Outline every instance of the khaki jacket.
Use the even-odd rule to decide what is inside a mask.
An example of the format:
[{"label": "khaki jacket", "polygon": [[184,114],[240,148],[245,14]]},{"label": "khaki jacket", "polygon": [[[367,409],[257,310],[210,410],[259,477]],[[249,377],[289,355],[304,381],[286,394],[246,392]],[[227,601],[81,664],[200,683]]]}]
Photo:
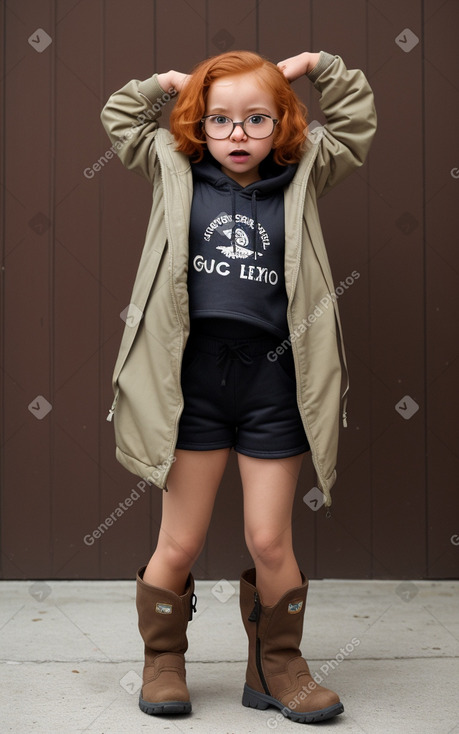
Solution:
[{"label": "khaki jacket", "polygon": [[[132,80],[110,97],[101,114],[103,124],[122,163],[146,177],[153,186],[153,201],[145,242],[132,292],[131,303],[113,376],[115,399],[108,418],[114,415],[117,458],[126,469],[165,490],[168,474],[173,461],[183,400],[180,381],[182,358],[190,327],[187,288],[189,218],[193,191],[189,158],[175,151],[174,140],[169,131],[158,127],[160,112],[169,96],[159,85],[156,74],[144,81]],[[335,482],[340,416],[346,425],[345,407],[348,379],[336,293],[319,220],[317,200],[364,162],[376,129],[376,116],[372,92],[362,70],[347,70],[341,57],[321,52],[318,64],[308,76],[320,94],[320,104],[327,121],[325,126],[309,136],[306,148],[294,178],[285,191],[285,281],[288,298],[288,319],[290,337],[279,345],[279,350],[292,348],[296,370],[298,406],[310,446],[318,484],[325,496],[325,505],[331,504],[330,490]]]}]

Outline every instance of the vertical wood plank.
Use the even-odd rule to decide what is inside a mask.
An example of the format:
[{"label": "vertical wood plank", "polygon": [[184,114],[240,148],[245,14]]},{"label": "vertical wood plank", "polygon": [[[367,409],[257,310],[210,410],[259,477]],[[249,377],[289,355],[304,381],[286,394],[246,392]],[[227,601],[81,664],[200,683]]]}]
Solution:
[{"label": "vertical wood plank", "polygon": [[[341,431],[337,470],[338,478],[332,493],[333,503],[329,512],[317,512],[316,576],[369,577],[371,564],[370,488],[369,437],[370,415],[369,407],[370,389],[368,338],[369,329],[368,308],[368,237],[371,224],[368,217],[369,185],[368,161],[363,169],[355,172],[319,202],[320,215],[336,289],[343,281],[338,302],[342,320],[351,387],[348,405],[348,428]],[[348,69],[360,68],[368,75],[367,20],[367,4],[361,0],[340,4],[327,0],[321,3],[313,2],[311,22],[313,51],[322,50],[341,56]],[[321,122],[325,121],[316,92],[313,99],[314,118]]]},{"label": "vertical wood plank", "polygon": [[99,42],[101,31],[100,2],[93,3],[83,0],[78,3],[57,4],[55,48],[56,56],[54,121],[55,137],[55,154],[52,160],[54,187],[54,287],[53,294],[54,336],[55,430],[52,447],[53,483],[52,521],[53,525],[53,577],[58,578],[97,578],[100,570],[90,557],[83,541],[84,527],[90,530],[97,518],[100,464],[99,451],[99,363],[100,340],[99,303],[101,293],[98,232],[99,200],[94,196],[83,173],[84,164],[90,157],[99,97],[97,70],[99,65]]},{"label": "vertical wood plank", "polygon": [[[421,577],[425,574],[426,528],[425,503],[426,495],[425,466],[424,333],[424,239],[422,210],[423,146],[421,121],[422,117],[422,46],[415,41],[422,33],[421,3],[416,0],[400,5],[394,2],[385,3],[377,1],[371,7],[371,38],[383,29],[385,49],[379,48],[379,57],[370,68],[376,99],[380,99],[379,128],[383,133],[376,139],[372,154],[370,177],[373,194],[370,200],[370,213],[373,223],[369,252],[370,292],[370,326],[372,393],[371,442],[373,553],[372,575],[380,578]],[[403,116],[397,115],[396,100],[403,100]]]},{"label": "vertical wood plank", "polygon": [[459,363],[459,332],[457,315],[459,311],[459,276],[456,227],[459,180],[459,162],[455,154],[457,133],[456,126],[458,107],[458,62],[456,48],[456,31],[459,21],[459,7],[454,3],[440,3],[427,0],[424,11],[425,93],[424,115],[425,125],[425,214],[426,236],[426,359],[427,369],[426,400],[428,488],[428,577],[433,578],[457,578],[459,566],[459,542],[457,522],[459,455],[458,401]]},{"label": "vertical wood plank", "polygon": [[5,356],[5,379],[4,412],[7,429],[4,441],[4,486],[2,490],[2,527],[3,573],[8,578],[43,577],[51,572],[52,547],[50,506],[52,493],[49,456],[55,419],[52,374],[52,313],[50,308],[53,283],[52,262],[53,247],[52,196],[52,175],[49,165],[53,148],[52,129],[54,49],[47,36],[54,40],[53,2],[37,3],[21,1],[5,9],[5,67],[4,90],[7,113],[4,130],[5,212],[5,247],[4,274],[6,310],[4,324]]},{"label": "vertical wood plank", "polygon": [[[0,88],[0,144],[1,148],[0,163],[0,243],[1,251],[0,259],[1,263],[0,272],[0,363],[2,367],[0,371],[0,394],[1,406],[5,405],[6,379],[3,367],[5,363],[5,344],[4,340],[5,322],[5,287],[4,282],[6,250],[5,235],[5,218],[6,180],[4,147],[5,141],[4,136],[6,112],[5,107],[5,89],[3,83]],[[6,18],[6,6],[3,2],[0,6],[0,77],[3,81],[6,77],[5,56]],[[0,488],[5,487],[4,459],[4,450],[7,432],[11,428],[6,424],[5,415],[3,408],[0,412]],[[3,569],[2,524],[0,519],[0,578],[4,575]],[[3,493],[0,489],[0,518],[3,514]]]}]

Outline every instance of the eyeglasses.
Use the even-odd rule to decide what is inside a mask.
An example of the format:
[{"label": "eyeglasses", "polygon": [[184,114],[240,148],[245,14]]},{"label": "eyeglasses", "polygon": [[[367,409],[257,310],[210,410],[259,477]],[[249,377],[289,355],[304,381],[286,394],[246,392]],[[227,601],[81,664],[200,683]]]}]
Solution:
[{"label": "eyeglasses", "polygon": [[242,130],[248,137],[256,139],[263,139],[269,137],[273,132],[278,120],[266,114],[254,114],[247,117],[242,121],[234,121],[230,118],[223,115],[209,115],[202,118],[201,121],[205,132],[210,138],[220,140],[225,139],[231,136],[236,126],[241,126]]}]

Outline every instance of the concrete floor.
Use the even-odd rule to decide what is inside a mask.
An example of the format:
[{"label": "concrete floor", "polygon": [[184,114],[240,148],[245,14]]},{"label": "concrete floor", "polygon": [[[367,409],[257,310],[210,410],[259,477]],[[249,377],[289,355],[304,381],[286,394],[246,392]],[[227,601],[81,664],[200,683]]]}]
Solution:
[{"label": "concrete floor", "polygon": [[[240,702],[245,670],[246,640],[239,614],[237,581],[197,581],[198,613],[189,627],[189,650],[187,656],[187,674],[194,712],[188,717],[149,717],[139,710],[137,702],[142,666],[142,645],[137,629],[134,582],[0,582],[1,732],[52,734],[125,734],[146,732],[234,734],[258,734],[276,730],[281,734],[300,731],[303,725],[285,720],[276,709],[261,711],[243,708]],[[459,734],[459,582],[324,581],[311,581],[302,649],[312,668],[324,677],[323,684],[339,692],[346,712],[328,722],[307,727],[338,734]]]}]

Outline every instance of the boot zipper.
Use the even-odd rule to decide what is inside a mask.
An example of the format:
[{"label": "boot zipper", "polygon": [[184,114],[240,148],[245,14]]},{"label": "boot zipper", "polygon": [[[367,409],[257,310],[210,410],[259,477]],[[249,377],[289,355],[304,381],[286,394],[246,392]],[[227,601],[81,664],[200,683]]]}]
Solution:
[{"label": "boot zipper", "polygon": [[255,604],[253,609],[248,619],[248,620],[253,622],[257,622],[257,633],[258,631],[258,622],[260,610],[260,605],[259,596],[257,591],[255,591],[254,594],[254,598]]},{"label": "boot zipper", "polygon": [[263,671],[261,659],[261,641],[258,632],[261,607],[259,595],[256,590],[254,593],[254,607],[248,619],[251,621],[256,622],[256,665],[260,680],[264,690],[267,695],[271,695],[268,687],[266,681]]}]

